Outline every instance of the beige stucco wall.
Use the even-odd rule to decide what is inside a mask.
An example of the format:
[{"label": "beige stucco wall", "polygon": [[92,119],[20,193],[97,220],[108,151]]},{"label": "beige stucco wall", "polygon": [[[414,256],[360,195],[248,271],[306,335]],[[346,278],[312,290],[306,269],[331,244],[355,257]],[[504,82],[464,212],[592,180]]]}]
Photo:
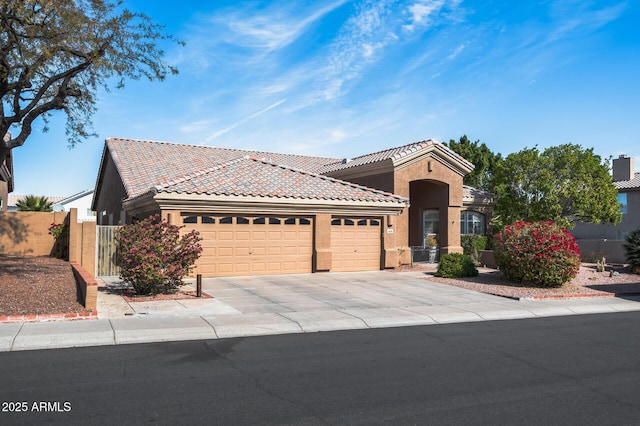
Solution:
[{"label": "beige stucco wall", "polygon": [[[438,208],[440,212],[440,233],[439,240],[441,254],[457,252],[463,252],[460,243],[460,213],[463,203],[462,199],[463,193],[463,176],[430,156],[428,156],[420,160],[396,169],[394,180],[394,193],[402,197],[411,198],[411,182],[420,181],[428,181],[442,185],[446,185],[446,196],[436,198],[433,208]],[[409,209],[405,209],[397,220],[397,244],[410,245],[409,228]],[[418,207],[411,199],[412,205],[414,209]]]}]

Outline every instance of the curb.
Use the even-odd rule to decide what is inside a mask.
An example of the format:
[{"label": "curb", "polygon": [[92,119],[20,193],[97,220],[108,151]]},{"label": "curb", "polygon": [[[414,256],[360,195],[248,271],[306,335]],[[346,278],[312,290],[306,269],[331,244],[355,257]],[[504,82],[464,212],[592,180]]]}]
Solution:
[{"label": "curb", "polygon": [[67,313],[47,314],[32,314],[12,315],[0,316],[0,323],[34,322],[54,321],[71,320],[69,321],[88,320],[98,320],[98,314],[97,310],[87,310],[87,311]]}]

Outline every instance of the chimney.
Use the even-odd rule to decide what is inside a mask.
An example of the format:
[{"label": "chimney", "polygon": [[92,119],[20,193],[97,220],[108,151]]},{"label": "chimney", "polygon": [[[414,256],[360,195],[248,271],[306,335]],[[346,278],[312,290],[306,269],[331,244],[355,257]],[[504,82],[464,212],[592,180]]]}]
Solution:
[{"label": "chimney", "polygon": [[613,160],[613,182],[622,181],[626,181],[634,179],[634,159],[626,156],[625,154],[621,154],[618,158]]}]

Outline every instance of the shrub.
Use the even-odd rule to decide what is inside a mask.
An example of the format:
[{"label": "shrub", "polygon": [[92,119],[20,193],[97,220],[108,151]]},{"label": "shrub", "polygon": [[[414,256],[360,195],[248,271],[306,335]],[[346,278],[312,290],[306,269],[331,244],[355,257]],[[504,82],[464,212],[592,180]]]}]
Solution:
[{"label": "shrub", "polygon": [[500,233],[495,236],[495,249],[494,253],[497,265],[509,279],[519,282],[529,282],[541,286],[560,286],[574,278],[579,270],[580,262],[580,251],[575,239],[567,230],[552,222],[530,222],[519,221],[505,227]]},{"label": "shrub", "polygon": [[50,235],[52,235],[55,239],[51,254],[53,256],[60,259],[68,259],[69,243],[69,234],[67,226],[64,223],[60,224],[52,223],[48,229]]},{"label": "shrub", "polygon": [[436,276],[446,278],[454,278],[473,277],[478,275],[478,271],[470,256],[460,253],[450,253],[441,257]]},{"label": "shrub", "polygon": [[461,235],[461,245],[463,249],[463,253],[469,256],[477,266],[480,262],[479,252],[486,249],[487,245],[487,237],[483,235],[476,235],[468,234],[466,235]]},{"label": "shrub", "polygon": [[640,266],[640,229],[633,231],[627,236],[626,240],[627,242],[624,246],[626,252],[627,258],[627,262],[631,265],[632,270],[637,271]]},{"label": "shrub", "polygon": [[125,225],[116,232],[116,246],[121,271],[120,278],[126,282],[132,284],[137,294],[145,294],[168,293],[176,291],[179,286],[183,284],[182,279],[189,274],[202,251],[200,243],[201,239],[197,231],[192,231],[180,237],[180,227],[161,220],[159,215],[155,215],[131,225]]}]

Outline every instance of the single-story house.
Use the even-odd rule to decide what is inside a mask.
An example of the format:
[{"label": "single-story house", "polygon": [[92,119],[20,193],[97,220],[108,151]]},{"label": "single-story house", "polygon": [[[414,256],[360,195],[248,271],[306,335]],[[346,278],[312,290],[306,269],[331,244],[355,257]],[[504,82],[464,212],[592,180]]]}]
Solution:
[{"label": "single-story house", "polygon": [[640,173],[635,173],[635,163],[634,158],[625,155],[621,155],[613,161],[613,172],[612,177],[614,186],[618,189],[618,201],[621,205],[622,221],[616,225],[606,224],[576,223],[572,232],[581,248],[583,259],[591,261],[604,257],[614,263],[624,263],[626,259],[626,253],[623,246],[629,233],[640,228]]},{"label": "single-story house", "polygon": [[91,210],[91,205],[93,198],[94,188],[88,189],[72,195],[56,201],[52,205],[53,211],[70,211],[71,208],[77,208],[77,217],[78,221],[95,221],[95,212]]},{"label": "single-story house", "polygon": [[196,265],[196,273],[212,276],[369,270],[392,268],[410,260],[410,246],[424,246],[428,235],[437,237],[441,253],[460,252],[460,232],[478,233],[485,229],[483,208],[487,195],[463,187],[463,176],[473,170],[473,165],[440,142],[427,140],[347,159],[264,152],[116,138],[108,138],[105,143],[92,204],[99,225],[119,225],[155,214],[174,224],[200,231],[204,252]]}]

